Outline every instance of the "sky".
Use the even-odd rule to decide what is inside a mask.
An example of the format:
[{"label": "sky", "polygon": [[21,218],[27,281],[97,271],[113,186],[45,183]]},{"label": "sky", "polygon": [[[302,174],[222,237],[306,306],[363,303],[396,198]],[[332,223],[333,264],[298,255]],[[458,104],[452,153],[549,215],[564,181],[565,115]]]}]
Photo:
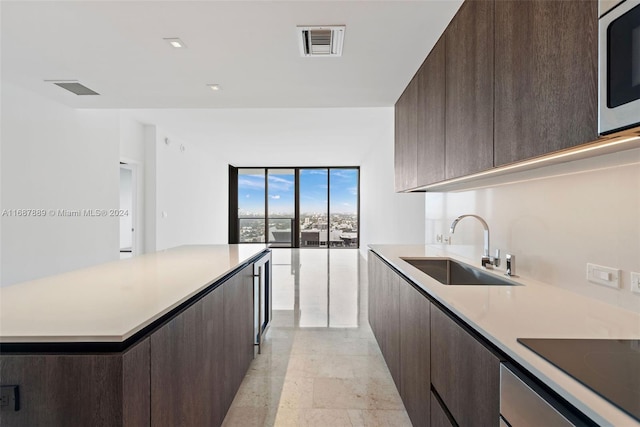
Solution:
[{"label": "sky", "polygon": [[[358,169],[331,169],[329,174],[327,169],[300,169],[300,209],[301,213],[327,212],[327,199],[328,177],[330,178],[331,188],[330,196],[331,208],[331,213],[343,213],[356,214],[357,210]],[[279,213],[290,213],[293,217],[294,207],[294,190],[295,185],[293,169],[270,169],[268,184],[268,200],[270,214]],[[238,204],[240,210],[263,214],[265,193],[264,170],[254,169],[240,169],[238,179]]]}]

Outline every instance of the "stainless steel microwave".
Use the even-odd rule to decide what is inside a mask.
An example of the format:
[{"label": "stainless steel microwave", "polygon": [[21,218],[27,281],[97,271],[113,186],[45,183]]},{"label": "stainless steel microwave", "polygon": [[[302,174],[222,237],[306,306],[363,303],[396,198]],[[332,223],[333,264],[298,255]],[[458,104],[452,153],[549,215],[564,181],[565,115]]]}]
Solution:
[{"label": "stainless steel microwave", "polygon": [[625,0],[608,9],[612,2],[601,0],[600,6],[599,33],[599,133],[603,135],[630,128],[640,126],[640,0]]}]

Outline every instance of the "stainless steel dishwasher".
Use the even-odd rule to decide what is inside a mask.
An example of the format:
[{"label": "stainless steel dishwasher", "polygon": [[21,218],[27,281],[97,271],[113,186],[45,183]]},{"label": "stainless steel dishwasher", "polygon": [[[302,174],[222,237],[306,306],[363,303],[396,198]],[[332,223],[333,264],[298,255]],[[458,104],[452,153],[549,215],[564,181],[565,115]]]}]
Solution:
[{"label": "stainless steel dishwasher", "polygon": [[583,424],[571,421],[559,411],[557,403],[556,406],[549,402],[549,398],[545,399],[541,394],[545,393],[541,390],[536,391],[534,384],[528,384],[524,381],[525,376],[517,371],[512,365],[503,363],[500,368],[500,426],[523,427],[536,427],[543,426],[547,427],[574,426]]}]

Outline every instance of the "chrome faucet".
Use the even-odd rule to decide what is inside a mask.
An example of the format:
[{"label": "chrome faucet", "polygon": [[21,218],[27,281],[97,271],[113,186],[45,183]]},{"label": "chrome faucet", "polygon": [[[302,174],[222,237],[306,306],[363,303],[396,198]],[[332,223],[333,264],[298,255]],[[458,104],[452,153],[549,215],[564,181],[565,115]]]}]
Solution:
[{"label": "chrome faucet", "polygon": [[470,214],[466,214],[458,217],[452,222],[450,229],[450,233],[453,234],[457,225],[460,220],[466,217],[472,217],[477,219],[482,225],[484,229],[483,236],[484,234],[484,246],[483,255],[481,259],[481,263],[483,267],[487,268],[498,267],[500,264],[500,249],[496,250],[496,256],[492,258],[489,254],[489,229],[488,225],[484,219],[477,215]]}]

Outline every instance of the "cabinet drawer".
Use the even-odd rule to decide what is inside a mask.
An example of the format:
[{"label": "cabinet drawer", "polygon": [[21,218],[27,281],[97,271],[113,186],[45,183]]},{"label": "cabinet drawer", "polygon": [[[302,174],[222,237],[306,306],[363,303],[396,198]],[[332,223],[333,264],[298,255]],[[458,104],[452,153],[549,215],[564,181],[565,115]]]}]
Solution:
[{"label": "cabinet drawer", "polygon": [[445,313],[434,306],[431,311],[431,378],[432,384],[458,425],[465,426],[497,426],[499,422],[500,359],[460,326]]},{"label": "cabinet drawer", "polygon": [[430,427],[456,427],[450,421],[445,409],[441,405],[436,396],[431,391],[431,395],[430,402],[431,410]]}]

